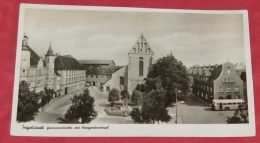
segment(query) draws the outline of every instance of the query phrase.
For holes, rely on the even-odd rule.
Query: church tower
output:
[[[133,47],[129,52],[128,55],[129,59],[128,68],[128,77],[127,90],[129,91],[130,95],[134,89],[136,89],[140,91],[143,91],[143,88],[144,80],[147,76],[148,72],[153,60],[153,56],[154,54],[148,43],[142,34],[141,35]]]
[[[28,74],[29,70],[28,70],[30,67],[30,55],[31,57],[30,49],[28,45],[28,38],[24,33],[24,37],[22,42],[22,46],[21,61],[21,66],[20,71],[21,69],[20,74],[21,74],[20,77],[20,81],[24,80],[27,81],[27,80],[26,76],[27,77],[29,73]]]
[[[55,55],[54,55],[51,47],[51,43],[50,46],[48,50],[46,56],[45,54],[46,70],[46,80],[45,84],[46,88],[48,88],[53,89],[54,85],[55,76],[54,69],[54,65]]]

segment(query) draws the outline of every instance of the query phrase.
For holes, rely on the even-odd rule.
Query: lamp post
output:
[[[178,119],[177,118],[178,118],[178,114],[177,101],[177,97],[179,92],[180,94],[180,91],[176,90],[175,89],[176,96],[176,121],[175,122],[177,125],[178,121],[177,123]]]

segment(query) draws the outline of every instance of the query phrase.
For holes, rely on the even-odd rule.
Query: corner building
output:
[[[239,74],[236,70],[234,64],[230,63],[231,62],[227,62],[220,65],[208,66],[194,66],[189,69],[189,74],[193,79],[193,81],[192,90],[194,94],[208,101],[208,102],[212,102],[213,99],[245,99],[244,96],[243,80],[241,79]]]
[[[28,44],[28,38],[25,34],[22,43],[21,61],[20,70],[20,77],[19,81],[25,81],[30,84],[29,88],[32,92],[33,90],[37,93],[44,90],[44,86],[48,89],[53,89],[58,95],[62,95],[67,94],[75,90],[85,87],[85,78],[86,76],[85,71],[81,64],[77,60],[70,56],[54,55],[51,45],[45,55],[45,59],[40,58],[40,57]]]

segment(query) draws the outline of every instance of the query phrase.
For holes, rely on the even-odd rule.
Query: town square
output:
[[[17,123],[62,124],[245,124],[249,124],[248,105],[248,91],[247,67],[244,50],[245,49],[243,23],[243,14],[218,14],[149,12],[105,11],[97,11],[93,10],[87,11],[67,10],[25,9],[24,25],[17,49],[20,50],[19,61],[19,85],[16,119]]]

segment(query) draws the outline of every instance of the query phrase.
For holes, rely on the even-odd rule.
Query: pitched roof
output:
[[[147,41],[144,37],[142,33],[133,47],[129,52],[130,53],[136,53],[149,54],[153,55],[154,53],[150,47]]]
[[[30,53],[30,66],[36,66],[37,65],[39,60],[40,60],[40,56],[33,50],[28,46],[26,47],[29,49]],[[45,66],[46,66],[45,62],[44,65]]]
[[[211,72],[212,72],[210,68],[204,68],[204,72],[205,76],[211,76]]]
[[[79,60],[77,61],[81,64],[94,65],[112,65],[110,66],[115,65],[115,62],[112,60]]]
[[[27,40],[29,39],[27,35],[24,34],[24,37],[22,43],[22,49],[23,51],[26,50],[30,52],[30,67],[36,67],[38,63],[39,59],[40,61],[40,56],[31,48],[30,47],[28,44],[28,41]],[[46,66],[45,62],[43,63],[44,65],[42,66]]]
[[[92,68],[86,71],[86,74],[89,75],[110,75],[120,69],[124,67],[125,66],[104,66],[106,67],[98,68]]]
[[[216,67],[218,68],[214,68],[212,72],[211,76],[210,76],[208,81],[213,81],[219,77],[222,71],[223,65],[219,65],[219,66]]]
[[[84,68],[75,58],[68,56],[60,56],[59,54],[59,56],[55,58],[55,70],[84,70]]]
[[[54,69],[54,73],[59,77],[61,76],[56,69],[55,71]]]

